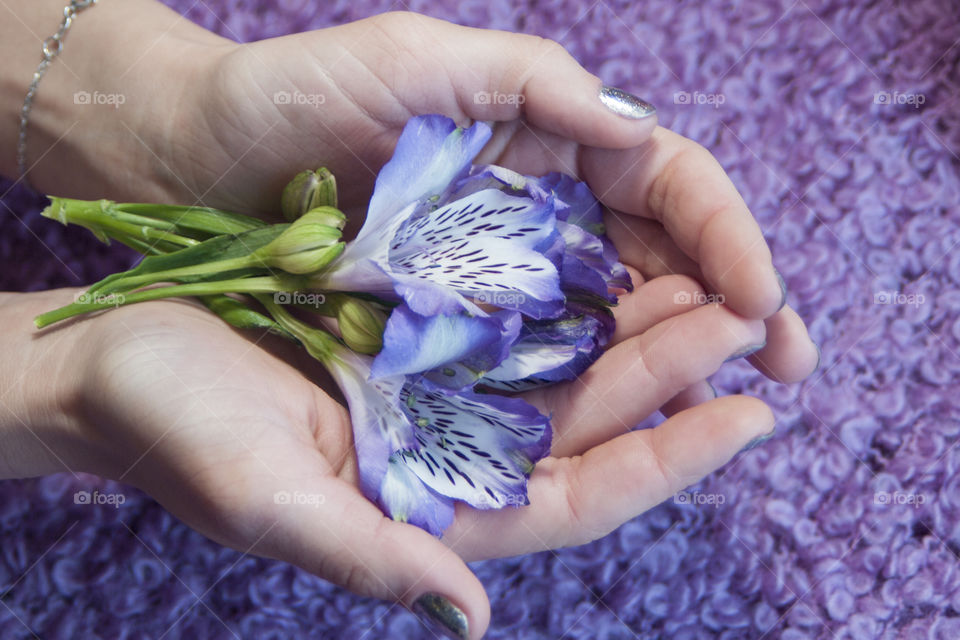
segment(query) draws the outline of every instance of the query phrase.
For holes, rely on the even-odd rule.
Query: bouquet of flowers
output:
[[[86,227],[104,241],[118,240],[147,256],[134,268],[95,283],[71,304],[36,318],[40,328],[73,316],[161,298],[193,295],[234,328],[266,330],[297,343],[329,370],[349,404],[362,492],[391,518],[411,523],[439,536],[451,524],[457,500],[482,510],[529,504],[525,485],[537,461],[550,453],[551,418],[512,394],[575,378],[599,357],[615,326],[610,308],[632,284],[604,230],[601,207],[587,186],[564,174],[528,177],[499,166],[470,164],[492,135],[483,122],[464,130],[444,116],[413,117],[406,125],[392,157],[379,174],[363,226],[354,240],[343,241],[344,214],[338,209],[334,176],[324,169],[299,173],[284,190],[280,207],[288,223],[274,224],[231,212],[207,208],[52,198],[44,216]]]

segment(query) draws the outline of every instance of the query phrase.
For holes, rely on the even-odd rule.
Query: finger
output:
[[[429,69],[438,63],[445,69],[446,82],[455,89],[451,107],[476,120],[511,121],[522,117],[534,126],[586,145],[620,149],[636,145],[649,138],[656,125],[656,111],[652,106],[628,94],[607,92],[601,97],[602,81],[586,70],[558,43],[535,36],[465,27],[413,13],[396,13],[378,17],[392,33],[417,33],[429,47],[413,54],[423,56],[419,70]],[[410,94],[402,97],[407,107],[427,109],[424,113],[437,112],[436,92],[410,87]],[[410,50],[399,52],[409,57]]]
[[[726,463],[751,440],[773,431],[774,415],[761,401],[743,396],[731,396],[717,399],[677,414],[655,428],[624,434],[575,458],[547,458],[538,463],[528,485],[530,506],[482,512],[465,508],[458,511],[455,525],[447,533],[447,543],[469,561],[489,557],[500,557],[586,543],[605,535],[620,525],[658,504]]]
[[[429,596],[421,601],[423,594],[436,594],[445,598],[465,616],[470,633],[461,637],[481,638],[489,622],[489,603],[482,585],[460,558],[436,538],[419,528],[388,519],[353,487],[336,478],[324,477],[310,483],[273,487],[259,496],[270,505],[275,522],[257,548],[257,552],[292,563],[355,593],[403,603],[414,610],[419,610],[418,602],[435,611],[436,599]],[[420,611],[422,619],[430,615]]]
[[[687,387],[682,390],[664,404],[660,409],[661,413],[668,418],[680,412],[712,400],[717,397],[716,389],[705,379]]]
[[[812,374],[819,365],[820,355],[817,346],[812,342],[804,322],[794,310],[787,305],[776,314],[765,321],[767,334],[767,345],[748,359],[759,371],[774,381],[786,383],[798,382]]]
[[[721,305],[707,305],[666,320],[643,334],[627,340],[609,350],[575,381],[525,394],[525,398],[548,415],[553,415],[553,454],[560,456],[575,455],[628,431],[683,389],[711,375],[733,354],[749,346],[763,342],[765,329],[762,321],[744,319]]]
[[[663,321],[702,305],[707,299],[702,287],[693,279],[680,275],[667,275],[650,280],[635,288],[633,292],[619,296],[618,306],[612,308],[616,321],[616,327],[610,341],[610,347],[644,332]],[[629,266],[627,271],[633,271]]]
[[[647,280],[671,274],[683,274],[702,282],[703,278],[698,264],[681,250],[659,222],[629,214],[612,211],[608,209],[605,213],[605,223],[608,235],[617,247],[621,262],[634,266]]]
[[[727,302],[738,313],[751,318],[768,318],[780,308],[783,298],[780,281],[773,268],[770,251],[753,216],[719,163],[701,146],[663,128],[658,128],[647,142],[636,148],[626,150],[584,149],[582,156],[583,176],[607,206],[618,211],[659,221],[680,249],[699,265],[709,286],[726,296]]]

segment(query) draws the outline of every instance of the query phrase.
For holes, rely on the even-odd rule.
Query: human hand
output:
[[[633,120],[612,113],[600,100],[601,81],[584,70],[556,43],[530,36],[465,28],[414,14],[387,14],[343,26],[244,45],[224,54],[216,66],[216,89],[200,103],[207,133],[193,139],[201,143],[189,157],[199,159],[200,170],[189,173],[197,186],[212,184],[207,203],[226,208],[246,207],[270,212],[285,181],[305,165],[325,165],[341,176],[343,203],[358,226],[376,174],[392,152],[395,141],[410,115],[437,111],[466,124],[471,120],[494,121],[494,138],[478,159],[537,176],[556,170],[584,179],[608,208],[608,231],[625,263],[646,279],[673,273],[686,274],[704,284],[716,299],[747,319],[767,319],[767,340],[749,360],[768,377],[785,382],[799,381],[813,371],[820,357],[799,316],[784,304],[786,294],[758,225],[720,165],[703,147],[655,125],[655,115]],[[676,402],[690,404],[709,387],[702,380]]]
[[[426,592],[442,594],[467,614],[473,639],[481,636],[488,623],[489,607],[482,587],[463,561],[579,544],[597,538],[723,464],[749,440],[770,431],[774,419],[763,403],[744,397],[723,398],[680,413],[653,430],[622,434],[692,381],[711,374],[729,354],[763,337],[763,323],[740,318],[719,306],[690,304],[680,313],[673,296],[700,290],[684,276],[669,276],[644,284],[637,292],[647,303],[628,330],[637,338],[615,337],[617,344],[578,381],[526,394],[526,399],[554,415],[553,455],[538,464],[529,482],[531,506],[486,512],[459,506],[454,524],[441,541],[412,526],[391,521],[360,494],[348,413],[322,389],[305,359],[308,377],[284,361],[303,353],[261,336],[239,335],[197,304],[181,300],[133,305],[43,331],[33,341],[43,357],[39,366],[59,371],[47,384],[46,405],[63,409],[56,437],[41,434],[55,454],[43,472],[65,467],[125,481],[146,491],[184,522],[216,541],[241,551],[288,561],[358,593],[413,604]],[[61,290],[16,296],[18,313],[4,317],[15,332],[31,330],[30,317],[39,311],[69,301],[76,291]],[[719,324],[725,328],[718,341],[706,330]],[[44,418],[58,411],[33,411]]]
[[[400,131],[411,114],[444,113],[465,124],[472,120],[493,120],[496,133],[480,158],[533,176],[557,170],[585,179],[608,208],[608,231],[625,261],[647,279],[676,272],[692,276],[742,317],[767,320],[767,344],[749,360],[770,378],[786,382],[800,380],[814,370],[818,354],[797,314],[783,304],[784,295],[760,229],[720,165],[700,146],[656,125],[654,116],[633,120],[612,113],[599,99],[601,81],[584,70],[558,44],[531,36],[466,28],[412,13],[391,13],[337,27],[241,45],[216,37],[151,0],[104,0],[97,8],[98,20],[78,20],[61,64],[54,65],[34,107],[35,154],[44,153],[33,171],[34,184],[47,192],[80,197],[198,203],[249,212],[274,213],[283,184],[304,166],[329,166],[340,178],[340,193],[354,229],[360,224],[376,173],[389,157]],[[72,104],[76,90],[124,97],[123,107]],[[145,52],[135,59],[105,55],[104,48],[126,50],[135,45]],[[707,384],[700,382],[687,396],[700,396]],[[55,152],[41,151],[56,142]]]

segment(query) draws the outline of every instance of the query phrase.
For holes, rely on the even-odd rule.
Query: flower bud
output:
[[[308,170],[300,173],[284,188],[281,198],[281,207],[284,217],[292,222],[311,210],[321,206],[336,207],[337,203],[336,183],[333,174],[325,168],[321,168],[314,171]]]
[[[311,274],[321,270],[340,255],[346,246],[341,240],[341,228],[345,220],[342,213],[330,207],[322,207],[308,212],[295,221],[275,239],[254,254],[268,265],[293,274]]]
[[[345,296],[337,307],[337,319],[342,339],[349,348],[358,353],[374,355],[382,349],[384,331],[387,318],[385,314],[373,304],[357,298]]]

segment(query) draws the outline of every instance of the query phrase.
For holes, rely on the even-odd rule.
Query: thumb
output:
[[[441,63],[454,89],[458,106],[473,120],[508,121],[524,116],[528,122],[539,128],[589,146],[616,149],[635,147],[649,138],[657,124],[656,110],[651,104],[623,90],[604,86],[600,79],[587,71],[557,42],[535,36],[465,27],[412,13],[394,13],[381,17],[396,24],[397,32],[414,33],[429,46],[414,47],[414,51]],[[424,98],[433,92],[423,92]]]
[[[458,555],[432,535],[416,527],[389,519],[353,487],[336,478],[323,476],[311,487],[283,487],[261,498],[270,502],[275,522],[257,546],[256,553],[289,562],[360,595],[400,602],[417,613],[427,626],[452,638],[481,639],[489,623],[489,603],[483,586]]]

